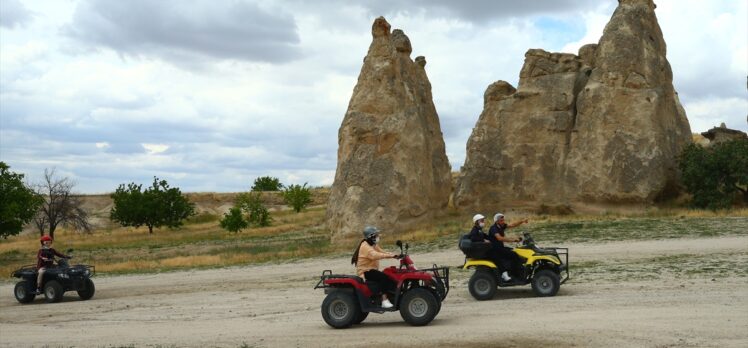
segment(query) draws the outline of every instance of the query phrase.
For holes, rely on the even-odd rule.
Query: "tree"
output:
[[[131,183],[126,186],[122,183],[111,196],[114,204],[110,212],[110,219],[124,226],[132,226],[137,228],[145,224],[149,229],[149,233],[153,233],[153,227],[159,228],[163,226],[174,228],[180,227],[185,219],[195,214],[195,206],[181,192],[179,188],[171,188],[166,181],[155,177],[152,186],[141,192],[142,185]]]
[[[299,212],[310,203],[312,202],[310,189],[306,185],[308,184],[304,182],[303,186],[295,184],[287,187],[283,192],[283,197],[286,204],[292,207],[295,212]]]
[[[684,149],[679,158],[679,165],[681,172],[681,179],[688,192],[693,196],[692,204],[697,207],[713,209],[728,208],[736,197],[736,194],[741,193],[743,202],[748,203],[748,139],[739,139],[720,143],[704,148],[695,144],[690,144]]]
[[[251,192],[247,193],[242,193],[238,195],[235,206],[239,208],[243,211],[248,214],[248,222],[253,225],[262,227],[270,225],[272,220],[268,210],[263,203],[260,194],[256,192]]]
[[[253,191],[280,191],[283,187],[278,178],[267,176],[263,177],[259,177],[255,179],[254,184],[251,189]]]
[[[243,218],[242,212],[240,207],[234,206],[225,214],[223,218],[220,222],[220,226],[225,229],[231,232],[237,232],[249,226],[248,221]]]
[[[76,230],[85,232],[89,232],[93,229],[88,220],[88,213],[83,207],[83,201],[82,196],[72,193],[75,182],[66,177],[62,178],[55,177],[55,169],[50,170],[45,169],[44,177],[42,183],[33,186],[37,194],[43,197],[43,201],[39,210],[34,218],[34,223],[41,235],[44,235],[45,229],[49,236],[54,239],[54,234],[58,226],[70,227]]]
[[[41,205],[43,201],[42,197],[36,194],[33,189],[26,186],[23,181],[24,174],[19,174],[9,171],[9,166],[3,162],[0,162],[0,237],[5,238],[9,236],[16,235],[20,233],[24,225],[32,220]]]

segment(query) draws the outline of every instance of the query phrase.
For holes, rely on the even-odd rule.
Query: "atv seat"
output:
[[[458,244],[460,249],[465,255],[467,258],[474,259],[486,259],[488,253],[491,248],[491,244],[486,242],[475,242],[471,241],[469,234],[464,234],[460,239]]]

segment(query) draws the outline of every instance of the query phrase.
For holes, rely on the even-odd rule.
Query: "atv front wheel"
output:
[[[551,270],[547,269],[543,269],[535,273],[532,279],[532,288],[536,295],[542,297],[547,297],[556,295],[560,287],[560,283],[558,274]]]
[[[35,297],[35,293],[29,291],[29,285],[28,281],[20,281],[15,285],[14,292],[15,297],[19,303],[25,304],[33,301]]]
[[[93,297],[93,296],[95,292],[95,287],[93,281],[90,279],[86,279],[84,283],[84,288],[80,290],[77,291],[78,294],[81,300],[87,300]]]
[[[346,328],[351,326],[361,315],[361,310],[356,299],[349,293],[341,291],[332,291],[323,301],[321,307],[321,311],[324,321],[329,325],[335,328]]]
[[[50,280],[45,284],[44,289],[44,295],[47,302],[50,303],[59,302],[63,296],[64,290],[61,284],[55,280]]]
[[[481,301],[493,299],[497,290],[497,281],[495,276],[492,272],[485,270],[477,270],[470,279],[468,284],[470,293],[477,300]]]
[[[423,288],[416,288],[406,292],[404,295],[400,305],[400,312],[403,319],[409,324],[416,326],[421,326],[426,325],[434,319],[437,313],[438,301],[432,292]]]

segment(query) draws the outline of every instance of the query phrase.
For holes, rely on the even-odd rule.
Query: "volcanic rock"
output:
[[[456,206],[501,209],[508,204],[553,205],[583,202],[650,202],[674,190],[677,172],[676,158],[683,146],[691,141],[690,126],[672,84],[672,73],[666,57],[666,46],[654,12],[654,3],[650,0],[621,0],[599,43],[582,46],[577,55],[565,53],[551,53],[537,49],[527,50],[516,93],[505,81],[493,83],[486,91],[484,109],[468,141],[466,160],[456,187],[454,201]]]
[[[731,129],[726,127],[725,123],[721,123],[720,127],[714,127],[706,132],[703,132],[700,134],[709,140],[709,145],[716,144],[733,140],[748,139],[748,135],[746,133],[739,130]]]
[[[410,39],[400,30],[390,31],[390,25],[382,16],[374,21],[372,28],[373,39],[363,65],[346,113],[339,131],[338,164],[327,207],[327,223],[335,238],[358,236],[366,224],[376,226],[388,233],[395,232],[431,217],[446,207],[451,189],[450,169],[437,113],[432,100],[431,86],[424,68],[426,61],[424,57],[417,57],[415,63],[410,57],[412,50]]]

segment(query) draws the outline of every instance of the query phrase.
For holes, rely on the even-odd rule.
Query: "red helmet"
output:
[[[49,236],[47,235],[40,237],[40,242],[49,241],[51,242],[52,240],[53,239]]]

